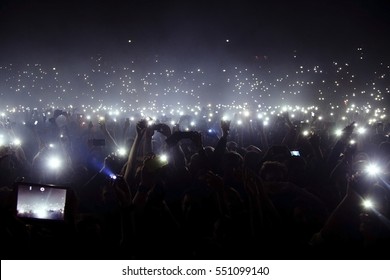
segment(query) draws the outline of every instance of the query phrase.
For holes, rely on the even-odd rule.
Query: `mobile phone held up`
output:
[[[60,186],[38,184],[22,182],[18,182],[15,186],[16,198],[15,211],[16,209],[16,216],[24,220],[40,220],[63,221],[66,219],[67,211],[66,212],[67,204],[68,188]]]
[[[300,156],[300,152],[298,150],[295,150],[291,151],[291,156],[295,156],[299,157]]]

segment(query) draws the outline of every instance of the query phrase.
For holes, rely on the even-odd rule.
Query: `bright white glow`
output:
[[[374,203],[370,200],[369,199],[365,199],[362,204],[364,208],[369,209],[373,208],[374,207]]]
[[[60,158],[56,156],[53,156],[48,159],[48,167],[52,169],[58,169],[61,165],[62,162],[61,162]]]
[[[249,111],[244,111],[244,116],[247,117],[251,114],[250,113]]]
[[[42,208],[39,208],[41,209],[36,209],[38,210],[34,211],[38,219],[39,218],[44,219],[48,217],[48,213],[46,209]]]
[[[237,125],[242,125],[242,120],[238,120],[237,123]]]
[[[15,138],[13,142],[13,144],[17,146],[21,145],[21,143],[22,143],[20,139],[16,138]]]
[[[351,138],[350,143],[352,145],[356,144],[356,142],[353,138],[352,140]]]
[[[119,156],[125,156],[127,152],[125,148],[121,147],[118,149],[118,152]]]
[[[358,130],[359,135],[360,134],[364,134],[366,132],[366,128],[364,127],[359,127]]]
[[[336,136],[341,136],[342,134],[342,129],[337,129],[335,132]]]
[[[305,130],[302,132],[303,136],[308,136],[309,135],[309,131],[307,130]]]
[[[368,175],[374,176],[380,173],[381,172],[381,168],[376,164],[370,164],[366,167],[365,171],[369,174]]]
[[[165,154],[161,154],[160,157],[160,161],[165,163],[168,162],[168,156]]]
[[[195,126],[195,122],[193,121],[191,121],[190,125],[193,126]]]

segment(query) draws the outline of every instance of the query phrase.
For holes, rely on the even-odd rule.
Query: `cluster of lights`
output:
[[[296,69],[283,68],[279,71],[275,71],[272,65],[238,66],[225,66],[215,72],[203,67],[195,67],[179,70],[164,66],[158,58],[150,69],[146,69],[137,59],[130,58],[125,66],[110,65],[109,61],[99,55],[90,58],[90,68],[72,76],[66,75],[60,66],[47,66],[41,63],[21,65],[0,65],[1,83],[3,87],[0,93],[1,97],[14,98],[22,98],[29,104],[38,104],[41,108],[63,106],[67,103],[78,104],[85,104],[81,110],[88,114],[87,121],[92,118],[91,114],[99,114],[100,110],[117,117],[119,113],[145,112],[150,114],[161,115],[172,110],[179,115],[190,113],[185,111],[187,106],[204,106],[212,94],[217,100],[222,96],[226,105],[240,112],[243,117],[250,118],[261,106],[262,112],[273,111],[268,104],[294,104],[297,96],[304,97],[309,94],[317,97],[316,111],[328,112],[326,118],[323,113],[317,120],[325,120],[329,117],[332,122],[337,114],[342,120],[349,121],[357,114],[368,119],[370,124],[387,118],[387,109],[382,106],[390,90],[386,82],[389,77],[390,66],[382,62],[371,70],[367,68],[366,77],[359,77],[359,83],[351,62],[332,61],[331,66],[306,64],[296,65],[297,54],[294,50],[291,62]],[[293,105],[282,105],[280,109],[291,112],[290,117],[300,114],[310,115],[310,106],[299,105],[302,110],[292,109]],[[177,108],[170,109],[167,107],[181,103]],[[110,109],[102,104],[112,104]],[[10,112],[16,108],[4,108]],[[273,106],[277,115],[278,106]],[[251,105],[248,111],[245,104]],[[357,54],[364,52],[359,48]],[[200,113],[196,109],[191,113]],[[214,87],[221,84],[221,89]],[[228,44],[231,39],[225,39]]]

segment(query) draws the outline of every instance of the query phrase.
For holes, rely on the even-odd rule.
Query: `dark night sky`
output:
[[[1,43],[1,59],[21,59],[60,57],[64,59],[97,53],[113,55],[120,58],[122,54],[133,53],[141,55],[160,55],[191,58],[222,56],[269,54],[276,55],[296,49],[315,55],[327,53],[342,55],[352,48],[361,46],[385,53],[389,45],[390,20],[388,16],[390,9],[389,1],[372,0],[368,1],[359,0],[281,1],[251,1],[245,0],[203,1],[148,0],[124,1],[115,0],[105,1],[52,1],[2,0],[0,5]]]

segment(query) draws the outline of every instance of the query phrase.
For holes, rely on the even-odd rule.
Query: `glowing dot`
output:
[[[367,199],[365,199],[362,204],[364,208],[369,209],[373,208],[374,206],[373,202],[371,200]]]

